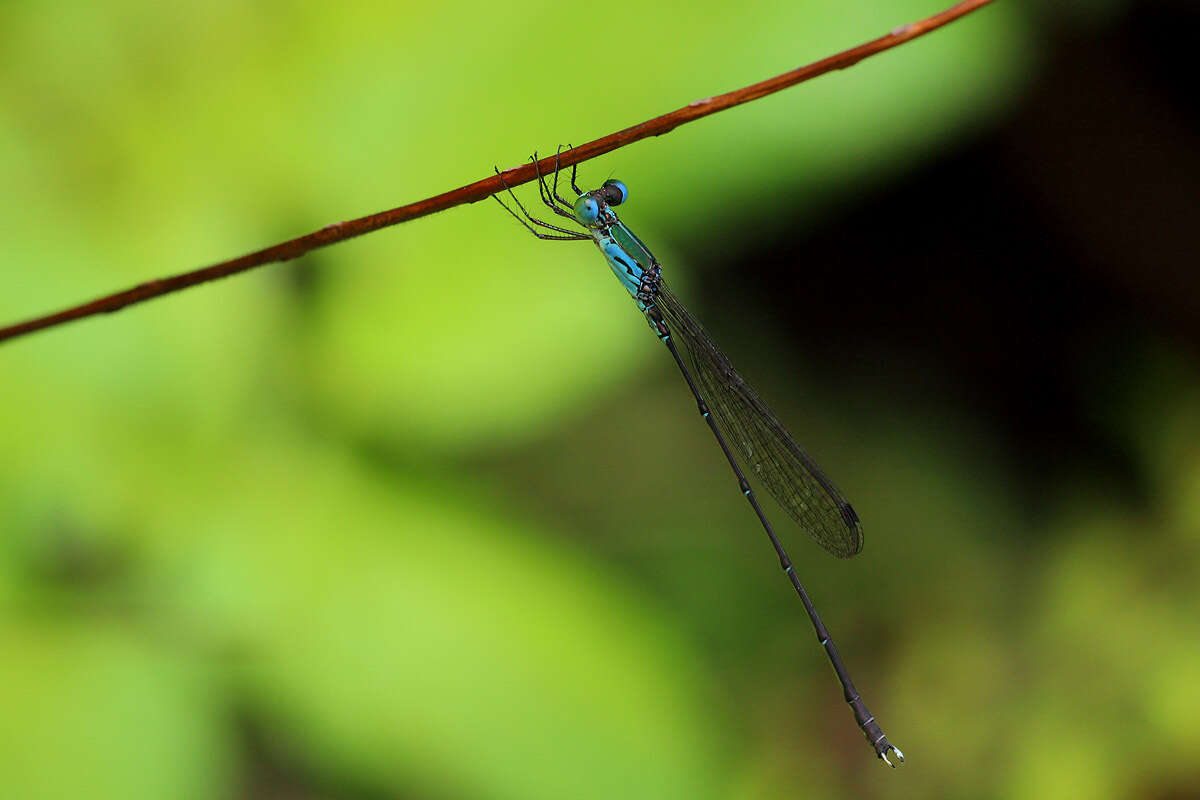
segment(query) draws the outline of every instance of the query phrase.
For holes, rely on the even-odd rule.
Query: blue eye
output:
[[[596,200],[589,195],[583,195],[575,202],[574,209],[574,215],[580,222],[586,225],[590,225],[596,221],[599,215],[599,205]]]
[[[628,190],[626,185],[620,180],[610,179],[604,183],[603,188],[611,190],[606,193],[609,205],[619,205],[628,199]]]

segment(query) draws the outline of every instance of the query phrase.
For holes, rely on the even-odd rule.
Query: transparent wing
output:
[[[754,475],[790,516],[825,549],[841,558],[849,558],[862,550],[863,536],[859,517],[837,488],[736,370],[698,322],[662,283],[656,303],[690,366],[698,387],[735,456],[740,460],[748,475]]]

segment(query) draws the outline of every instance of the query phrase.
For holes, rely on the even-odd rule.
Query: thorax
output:
[[[661,267],[648,249],[632,231],[613,215],[613,220],[606,225],[590,230],[592,237],[604,255],[610,267],[624,288],[641,303],[656,292]]]

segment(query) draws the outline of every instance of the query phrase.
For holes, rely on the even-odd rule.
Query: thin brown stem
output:
[[[335,223],[303,236],[203,268],[148,282],[57,312],[0,328],[0,342],[97,314],[114,312],[128,306],[266,264],[294,259],[310,251],[449,208],[487,198],[508,186],[517,186],[534,179],[538,171],[549,172],[558,160],[560,167],[572,166],[648,137],[666,134],[681,125],[768,95],[832,71],[847,68],[864,59],[924,35],[992,2],[994,0],[964,0],[941,12],[920,21],[897,27],[886,35],[802,67],[725,94],[700,99],[674,111],[544,159],[536,164],[522,165],[443,194],[353,220]]]

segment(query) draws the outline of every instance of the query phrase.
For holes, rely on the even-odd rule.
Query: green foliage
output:
[[[640,319],[589,247],[534,243],[491,202],[455,210],[278,266],[3,347],[0,365],[0,797],[215,798],[242,792],[259,759],[337,795],[519,798],[780,796],[780,785],[831,798],[847,785],[882,796],[1126,797],[1151,769],[1164,783],[1185,774],[1200,747],[1194,680],[1200,661],[1194,610],[1200,462],[1193,447],[1200,382],[1192,365],[1165,352],[1154,361],[1178,389],[1166,415],[1160,372],[1134,378],[1129,396],[1097,396],[1097,419],[1137,448],[1155,491],[1150,509],[1118,508],[1083,478],[1074,502],[1035,522],[1051,545],[1023,553],[1010,533],[1026,526],[1008,476],[987,455],[995,436],[943,408],[893,406],[866,416],[811,379],[806,433],[872,524],[864,557],[806,577],[844,645],[855,678],[910,760],[901,783],[872,764],[760,541],[747,545],[745,515]],[[578,142],[830,53],[932,11],[925,3],[891,0],[861,8],[814,0],[786,5],[705,2],[678,9],[616,2],[605,16],[559,4],[436,6],[90,3],[10,6],[0,33],[0,156],[5,226],[0,319],[10,320],[451,188],[568,140]],[[904,169],[997,113],[1021,84],[1029,36],[1019,10],[1005,3],[878,59],[583,166],[588,185],[616,173],[632,187],[627,217],[669,264],[677,243],[729,204],[810,226],[824,203]],[[1138,545],[1151,537],[1172,542],[1189,560]],[[687,466],[689,475],[653,471],[667,455]],[[863,430],[852,457],[838,431]],[[892,634],[871,654],[872,631]]]

